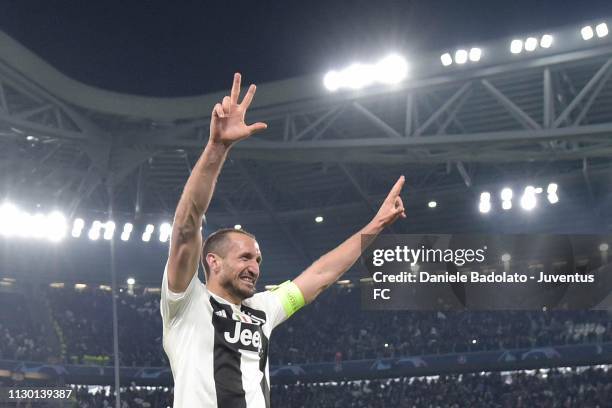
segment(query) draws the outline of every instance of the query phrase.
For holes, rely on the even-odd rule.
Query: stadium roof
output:
[[[587,42],[580,38],[580,25],[554,30],[555,46],[517,55],[509,53],[510,38],[479,45],[484,53],[480,63],[445,67],[439,62],[442,51],[412,58],[410,78],[402,84],[329,93],[318,75],[260,84],[248,119],[268,122],[269,130],[235,146],[223,171],[208,216],[212,228],[240,224],[257,234],[268,254],[271,282],[286,275],[288,268],[301,267],[366,223],[398,175],[407,175],[406,196],[409,217],[395,232],[434,232],[486,230],[609,231],[612,140],[612,43],[607,37]],[[210,109],[226,93],[220,92],[188,98],[152,98],[115,93],[87,86],[64,75],[0,31],[0,165],[6,197],[23,205],[63,209],[70,217],[105,218],[112,201],[116,220],[156,223],[170,219],[186,178],[207,140]],[[518,190],[528,184],[559,182],[562,198],[560,205],[527,219],[516,213],[479,215],[476,202],[481,191],[496,191],[509,184]],[[426,207],[431,198],[440,203],[436,209]],[[322,224],[312,221],[317,214],[326,217]]]

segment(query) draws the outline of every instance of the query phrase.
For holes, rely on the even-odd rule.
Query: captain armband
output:
[[[303,295],[297,285],[293,282],[288,280],[271,290],[279,299],[288,318],[289,317],[303,307],[305,303]]]

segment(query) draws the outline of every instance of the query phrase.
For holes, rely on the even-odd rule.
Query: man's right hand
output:
[[[236,72],[230,96],[225,96],[221,103],[217,103],[214,107],[211,118],[210,129],[210,142],[221,144],[228,147],[241,140],[247,138],[254,133],[264,130],[268,127],[265,123],[259,122],[250,125],[246,125],[245,120],[245,115],[253,99],[256,89],[255,84],[250,86],[244,98],[240,104],[238,102],[240,91],[241,75]]]

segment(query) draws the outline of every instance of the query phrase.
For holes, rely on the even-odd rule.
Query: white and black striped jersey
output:
[[[202,408],[206,407],[243,408],[270,407],[270,399],[268,355],[268,344],[272,330],[288,317],[280,299],[271,291],[257,293],[237,306],[210,292],[195,274],[185,292],[176,295],[168,289],[167,268],[163,277],[160,306],[163,323],[163,347],[169,359],[174,379],[174,408]]]

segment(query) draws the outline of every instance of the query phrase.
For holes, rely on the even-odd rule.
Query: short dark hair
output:
[[[206,255],[209,253],[214,253],[222,256],[226,256],[227,246],[229,242],[228,235],[231,233],[239,233],[250,237],[255,240],[257,239],[254,235],[242,229],[230,228],[222,228],[209,235],[203,243],[201,261],[204,267],[206,279],[208,279],[210,272],[209,266],[206,261]]]

